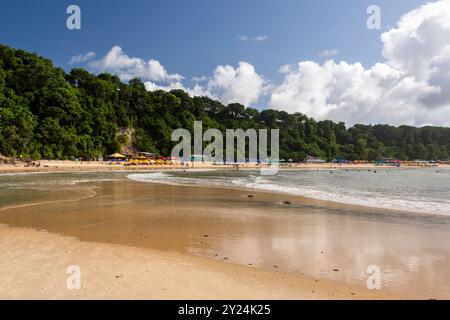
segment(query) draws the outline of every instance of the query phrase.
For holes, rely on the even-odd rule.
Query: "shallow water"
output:
[[[130,174],[129,178],[136,181],[219,186],[241,187],[267,191],[298,195],[323,200],[334,201],[349,204],[436,214],[450,215],[450,169],[429,168],[425,169],[387,169],[381,167],[375,170],[337,170],[333,169],[325,170],[280,170],[276,176],[261,176],[258,171],[225,171],[167,172]]]

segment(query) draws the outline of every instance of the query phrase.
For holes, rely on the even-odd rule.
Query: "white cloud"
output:
[[[158,90],[169,91],[173,90],[180,89],[186,92],[191,96],[210,96],[214,98],[216,98],[209,93],[204,91],[204,88],[197,84],[192,88],[188,88],[183,85],[183,83],[179,82],[173,82],[167,85],[159,85],[153,82],[149,81],[148,81],[144,83],[144,84],[147,91],[154,91]]]
[[[122,48],[118,46],[114,46],[106,55],[106,56],[99,60],[91,61],[88,65],[91,70],[98,73],[106,72],[114,74],[124,81],[128,81],[136,77],[140,78],[145,81],[174,82],[179,82],[184,78],[178,74],[169,74],[159,61],[153,59],[146,61],[142,59],[130,57],[123,52]]]
[[[267,40],[268,38],[268,36],[266,35],[259,35],[254,37],[250,37],[246,35],[240,35],[238,38],[239,41],[244,42],[250,41],[257,42],[262,42]]]
[[[238,38],[240,42],[241,41],[244,42],[249,40],[248,36],[244,35],[240,35]]]
[[[202,82],[206,81],[210,79],[211,78],[206,76],[202,75],[204,76],[194,77],[192,79],[193,81],[198,82]]]
[[[270,98],[269,106],[292,112],[301,112],[320,119],[329,119],[354,123],[382,123],[420,125],[450,125],[450,0],[443,0],[424,5],[403,16],[395,27],[382,35],[383,51],[386,62],[376,64],[368,69],[357,63],[327,61],[322,66],[312,61],[301,61],[296,67],[284,66],[280,71],[285,74],[282,84],[274,89]]]
[[[383,54],[387,59],[389,64],[421,79],[426,79],[431,70],[430,65],[430,60],[441,54],[450,44],[450,1],[446,0],[442,0],[436,2],[427,4],[404,15],[398,23],[397,27],[390,30],[384,33],[381,38],[384,45]]]
[[[82,54],[74,56],[71,57],[70,61],[67,62],[68,65],[72,65],[79,64],[86,62],[96,57],[96,53],[92,51],[85,54]]]
[[[264,41],[268,39],[268,36],[264,35],[259,35],[261,36],[255,36],[257,37],[253,38],[253,40],[259,42]]]
[[[293,68],[295,68],[295,66],[290,64],[286,64],[286,65],[281,66],[278,71],[281,74],[288,74],[292,72]]]
[[[193,88],[186,87],[180,82],[174,82],[167,85],[159,85],[150,81],[145,83],[146,89],[150,91],[159,90],[169,91],[175,89],[182,89],[192,96],[207,96],[221,101],[226,104],[233,103],[240,103],[248,106],[258,101],[266,88],[264,80],[255,70],[253,66],[246,62],[240,62],[237,68],[228,65],[222,66],[218,66],[211,77],[203,76],[197,79],[200,82],[208,81],[202,85],[197,82]]]
[[[181,89],[193,96],[208,96],[212,98],[218,99],[227,104],[238,102],[245,105],[249,105],[258,101],[265,88],[262,76],[258,75],[252,65],[246,62],[240,62],[238,67],[235,68],[229,65],[222,66],[218,66],[211,77],[203,76],[191,79],[197,82],[193,88],[186,87],[183,83],[184,77],[178,74],[169,74],[160,62],[152,59],[148,61],[137,58],[130,57],[118,46],[114,46],[103,58],[89,62],[88,66],[90,70],[97,73],[108,72],[116,75],[123,81],[128,81],[136,77],[141,78],[144,82],[147,91],[162,90],[168,91],[176,89]]]
[[[226,104],[233,103],[240,103],[247,106],[258,101],[263,91],[264,80],[260,75],[256,73],[255,68],[250,64],[246,62],[240,62],[238,67],[236,68],[229,65],[223,66],[218,66],[214,72],[213,77],[208,81],[206,93],[211,96],[217,97]]]
[[[324,50],[320,52],[319,53],[319,57],[331,57],[335,56],[339,54],[339,50],[337,49],[331,49],[327,50]]]

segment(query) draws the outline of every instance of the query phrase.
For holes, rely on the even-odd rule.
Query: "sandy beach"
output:
[[[41,165],[39,167],[27,166],[21,162],[17,162],[17,164],[0,164],[0,173],[22,173],[45,172],[61,172],[98,171],[122,171],[124,170],[131,171],[166,170],[205,169],[224,170],[236,170],[232,165],[217,165],[205,163],[196,163],[187,167],[179,165],[153,165],[125,166],[121,164],[106,162],[97,162],[95,161],[89,162],[49,160],[36,161]],[[397,168],[389,165],[381,166],[373,163],[359,164],[344,164],[322,163],[296,163],[294,164],[284,164],[279,166],[279,169],[300,170],[342,169],[354,169],[356,170],[386,168]],[[241,164],[239,170],[248,170],[261,169],[262,166],[250,164]],[[449,164],[440,164],[436,166],[442,168],[450,168]],[[404,168],[409,168],[409,166],[404,166]],[[417,168],[421,166],[414,166]]]
[[[218,262],[190,256],[125,246],[83,242],[73,238],[43,233],[38,231],[0,226],[0,249],[3,253],[0,257],[1,282],[0,291],[0,299],[184,299],[188,300],[201,299],[369,299],[396,298],[392,295],[388,295],[358,287],[335,282],[291,275],[286,273],[265,271],[255,268],[240,266],[232,263]],[[67,276],[67,268],[71,265],[79,265],[81,270],[81,290],[68,290],[66,286]]]
[[[403,213],[309,199],[303,197],[253,191],[137,183],[124,178],[107,181],[48,187],[51,192],[34,193],[33,202],[28,193],[22,198],[18,196],[0,210],[0,248],[3,253],[0,259],[0,298],[87,299],[370,299],[412,298],[425,299],[448,298],[447,270],[450,254],[446,244],[450,230],[449,223],[418,215],[412,218]],[[82,290],[72,292],[66,288],[66,270],[69,265],[79,265],[82,271]],[[368,290],[366,268],[374,263],[384,269],[382,290]],[[46,175],[31,175],[31,179],[51,179]]]

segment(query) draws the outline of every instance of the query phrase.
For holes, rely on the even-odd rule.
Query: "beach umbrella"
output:
[[[107,156],[110,158],[125,158],[127,157],[123,155],[118,153],[114,153],[114,154]]]

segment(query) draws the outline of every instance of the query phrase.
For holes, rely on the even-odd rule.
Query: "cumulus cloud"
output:
[[[320,119],[330,119],[351,123],[381,123],[423,125],[431,124],[438,125],[450,125],[450,0],[442,0],[424,5],[404,15],[396,26],[382,35],[383,53],[386,61],[367,68],[358,63],[351,64],[344,61],[337,63],[331,60],[321,65],[312,61],[302,61],[296,67],[285,66],[280,70],[284,75],[284,80],[271,94],[269,106],[292,112],[301,112]]]
[[[218,98],[225,103],[240,103],[247,106],[257,101],[260,97],[264,88],[264,82],[263,77],[256,73],[255,68],[250,64],[246,62],[240,62],[238,67],[236,68],[229,65],[222,66],[218,66],[214,72],[212,78],[208,81],[206,93],[211,96]]]
[[[258,101],[265,88],[263,77],[258,74],[250,63],[244,62],[240,62],[236,68],[229,65],[219,65],[215,70],[211,76],[204,76],[191,78],[197,83],[192,87],[186,87],[183,82],[184,77],[178,74],[172,74],[168,73],[165,67],[158,61],[153,59],[146,61],[140,58],[130,57],[118,46],[114,46],[103,58],[96,60],[90,61],[87,65],[90,70],[96,73],[108,72],[118,76],[123,81],[128,81],[136,77],[142,79],[148,91],[163,90],[168,91],[176,89],[181,89],[193,96],[208,96],[212,98],[221,100],[224,103],[241,103],[247,106]]]
[[[262,76],[257,73],[253,65],[247,62],[240,62],[237,67],[226,65],[217,66],[211,77],[203,76],[197,79],[200,82],[207,82],[201,85],[197,82],[193,88],[185,87],[181,82],[173,83],[168,86],[158,86],[152,83],[146,83],[147,90],[155,90],[160,89],[165,90],[180,89],[184,90],[193,96],[207,96],[221,101],[226,104],[235,103],[240,103],[244,105],[249,106],[257,102],[268,87]]]
[[[84,63],[96,57],[96,53],[92,51],[85,54],[82,54],[74,56],[71,57],[70,61],[67,62],[68,65],[74,65]]]
[[[181,81],[173,82],[167,85],[159,85],[150,81],[144,83],[148,91],[161,90],[169,91],[175,89],[182,89],[192,96],[207,96],[221,101],[226,104],[235,103],[240,103],[249,106],[258,101],[266,88],[265,82],[262,76],[256,73],[255,68],[250,64],[246,62],[240,62],[237,68],[229,65],[218,66],[211,77],[202,77],[197,79],[207,83],[202,84],[196,83],[193,88],[184,86]]]
[[[159,85],[150,81],[145,83],[147,91],[162,90],[169,91],[175,89],[182,89],[192,96],[207,96],[221,101],[226,104],[233,103],[240,103],[249,106],[253,103],[257,102],[265,89],[265,80],[257,73],[252,65],[246,62],[240,62],[238,67],[235,68],[229,65],[222,66],[218,66],[211,77],[201,77],[202,82],[207,82],[201,85],[197,82],[193,88],[184,86],[182,82],[173,82],[168,85]]]
[[[273,107],[278,107],[289,112],[301,112],[318,119],[330,119],[352,123],[393,123],[400,124],[417,122],[415,111],[418,99],[437,90],[423,82],[419,82],[412,77],[406,77],[400,72],[385,64],[377,64],[370,69],[365,69],[360,63],[352,64],[345,62],[336,63],[331,60],[322,65],[311,61],[299,62],[297,69],[286,75],[284,82],[272,91],[270,103]]]
[[[295,65],[287,64],[282,66],[281,66],[278,71],[281,74],[288,74],[292,72],[295,67]]]
[[[140,58],[130,57],[118,46],[114,46],[102,59],[91,61],[88,65],[90,69],[97,73],[106,72],[114,74],[124,81],[128,81],[137,77],[145,81],[179,82],[184,78],[178,74],[169,74],[163,65],[158,61],[153,59],[146,61]]]
[[[169,91],[173,90],[180,89],[186,92],[191,96],[210,96],[216,98],[210,93],[205,91],[203,87],[197,84],[192,88],[185,87],[183,83],[181,82],[174,82],[170,83],[167,85],[162,85],[149,81],[148,81],[144,83],[144,84],[147,91],[154,91],[158,90]]]

